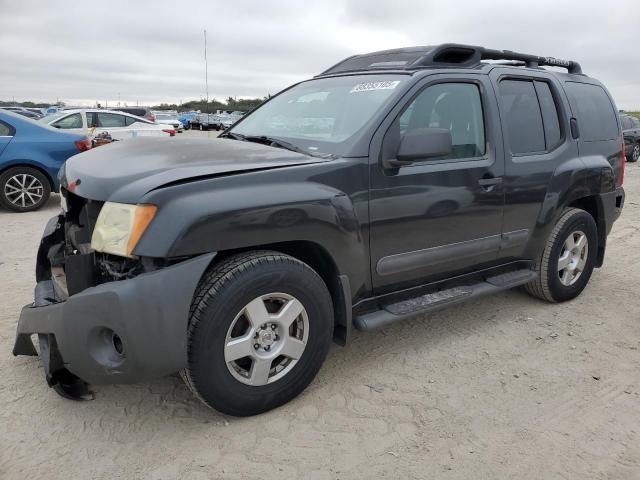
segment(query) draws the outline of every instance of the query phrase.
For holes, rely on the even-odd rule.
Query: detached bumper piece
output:
[[[51,240],[60,233],[53,225],[45,231],[38,257],[38,282],[35,290],[33,303],[23,307],[19,318],[13,355],[38,355],[30,337],[37,333],[47,383],[58,393],[67,398],[80,399],[92,399],[93,395],[87,384],[131,383],[175,373],[186,367],[188,313],[196,286],[215,254],[205,254],[124,280],[101,283],[93,286],[86,286],[88,279],[83,275],[91,266],[67,261],[52,266],[49,253],[57,245]],[[74,293],[74,284],[85,284],[81,291]],[[64,286],[68,287],[68,296],[60,294]],[[82,264],[90,257],[76,259]]]

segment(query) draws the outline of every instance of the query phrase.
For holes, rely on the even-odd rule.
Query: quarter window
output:
[[[442,83],[427,87],[415,98],[394,123],[386,137],[391,140],[395,137],[396,141],[384,142],[397,146],[404,135],[420,129],[431,128],[440,128],[447,129],[451,132],[452,142],[452,153],[445,159],[459,159],[479,157],[485,154],[485,132],[481,99],[478,86],[471,83]],[[389,152],[390,156],[395,156],[395,152]]]
[[[618,126],[616,119],[616,112],[608,96],[603,88],[597,85],[574,82],[567,82],[565,86],[572,109],[577,118],[579,127],[580,135],[584,141],[598,141],[613,140],[619,137]]]
[[[13,136],[13,129],[8,125],[4,123],[0,122],[0,136]]]
[[[52,124],[55,127],[61,129],[70,129],[81,128],[83,127],[82,122],[82,118],[80,113],[75,113],[62,118]]]

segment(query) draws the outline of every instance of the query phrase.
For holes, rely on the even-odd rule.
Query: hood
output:
[[[228,139],[191,139],[137,138],[98,147],[73,157],[67,161],[61,175],[61,184],[66,188],[73,183],[71,190],[79,196],[96,200],[129,203],[138,203],[144,195],[150,191],[171,183],[252,171],[323,162],[327,160],[260,144]]]

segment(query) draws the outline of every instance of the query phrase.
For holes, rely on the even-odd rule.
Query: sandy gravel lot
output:
[[[45,210],[27,214],[0,214],[0,479],[218,479],[369,479],[373,478],[428,479],[636,479],[640,478],[640,294],[640,164],[627,166],[627,205],[610,238],[605,267],[595,272],[590,284],[580,298],[567,304],[549,305],[514,290],[373,333],[357,334],[349,348],[333,347],[319,376],[301,396],[282,408],[257,417],[241,419],[222,416],[194,400],[178,377],[171,377],[140,385],[97,387],[95,402],[72,402],[59,397],[45,385],[39,359],[11,355],[18,310],[32,300],[36,249],[46,220],[57,211],[59,198],[54,195]]]

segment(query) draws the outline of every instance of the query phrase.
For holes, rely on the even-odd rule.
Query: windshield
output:
[[[247,137],[260,136],[283,139],[307,151],[318,153],[344,154],[350,141],[375,115],[389,100],[398,87],[407,77],[403,75],[358,75],[313,80],[299,84],[277,96],[250,114],[243,117],[242,121],[232,128],[231,132]]]

